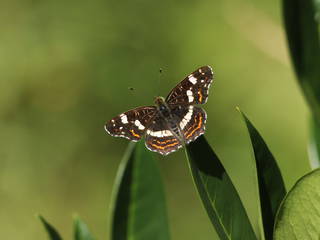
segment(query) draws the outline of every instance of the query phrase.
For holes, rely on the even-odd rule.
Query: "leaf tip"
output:
[[[40,214],[38,213],[37,212],[34,216],[40,220],[40,221],[45,222],[46,222],[45,218]]]
[[[245,121],[247,120],[247,118],[244,112],[242,111],[241,110],[237,105],[236,109],[240,114]]]

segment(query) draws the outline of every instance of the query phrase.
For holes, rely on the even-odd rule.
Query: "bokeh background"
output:
[[[206,137],[223,162],[238,189],[253,223],[257,220],[255,189],[256,185],[253,181],[252,152],[245,127],[235,107],[239,106],[248,116],[262,134],[277,159],[288,188],[301,176],[309,170],[307,154],[309,111],[295,79],[288,52],[282,22],[281,1],[236,0],[232,1],[215,0],[159,1],[142,0],[132,1],[100,0],[87,1],[37,0],[3,0],[0,9],[0,194],[0,226],[2,239],[46,239],[46,233],[34,214],[40,213],[59,229],[65,239],[72,239],[72,216],[78,213],[98,239],[108,239],[109,231],[108,207],[111,199],[111,193],[118,165],[128,142],[124,139],[114,138],[106,134],[103,128],[104,123],[112,117],[133,107],[152,104],[154,95],[160,94],[164,96],[185,76],[201,65],[212,65],[216,77],[211,89],[208,103],[204,107],[208,114]],[[198,197],[189,174],[184,152],[180,151],[165,157],[158,156],[158,161],[165,183],[172,239],[212,239],[215,234]],[[163,69],[159,85],[159,68]]]

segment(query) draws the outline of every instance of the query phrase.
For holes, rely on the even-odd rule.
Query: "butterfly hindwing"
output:
[[[206,113],[202,108],[191,105],[187,105],[189,106],[173,106],[171,110],[172,113],[176,115],[178,120],[177,121],[182,132],[183,137],[180,137],[184,140],[185,144],[187,144],[194,140],[198,137],[203,134],[205,130],[206,114]]]
[[[176,105],[186,104],[190,105],[195,104],[202,104],[207,101],[209,89],[213,79],[213,74],[211,66],[204,66],[199,68],[195,71],[189,75],[183,80],[174,88],[172,90],[167,97],[166,100],[167,104]]]
[[[146,145],[148,149],[153,151],[158,152],[163,155],[166,155],[180,148],[183,144],[187,144],[194,140],[204,133],[205,129],[206,117],[206,112],[202,108],[191,105],[187,106],[180,106],[172,106],[171,112],[175,117],[178,126],[181,130],[182,136],[178,136],[179,138],[176,137],[172,130],[166,121],[160,117],[155,117],[152,124],[151,124],[146,132]]]
[[[152,124],[151,124],[146,132],[145,138],[145,142],[146,146],[149,150],[157,152],[163,155],[166,155],[177,150],[178,149],[182,146],[181,142],[177,139],[168,127],[167,122],[166,124],[165,120],[160,117],[155,117]]]
[[[147,106],[145,107],[139,107],[126,112],[119,115],[110,120],[105,126],[106,131],[113,136],[126,138],[132,141],[139,141],[146,131],[152,120],[155,117],[157,110],[155,106]]]
[[[194,106],[189,106],[190,109],[192,107],[192,112],[191,114],[189,109],[189,115],[191,116],[188,121],[184,124],[183,129],[184,138],[186,143],[187,144],[193,141],[205,132],[205,128],[206,118],[207,118],[205,110],[199,107]]]

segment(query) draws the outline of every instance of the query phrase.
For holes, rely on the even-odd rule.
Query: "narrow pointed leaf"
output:
[[[94,239],[89,230],[87,226],[80,218],[76,217],[74,221],[74,240],[94,240]]]
[[[320,233],[320,170],[319,168],[301,178],[289,192],[282,204],[277,215],[275,227],[274,240],[302,239],[319,239]]]
[[[292,59],[297,76],[300,84],[309,103],[312,112],[318,122],[320,123],[320,69],[319,65],[320,61],[320,43],[319,38],[320,36],[319,32],[320,12],[320,0],[283,0],[283,12],[286,32]]]
[[[135,145],[130,143],[126,154],[120,165],[116,181],[116,186],[114,198],[114,202],[112,208],[112,220],[111,239],[114,240],[169,240],[169,233],[164,191],[160,173],[152,153],[146,149],[142,141]]]
[[[259,133],[253,125],[245,115],[238,109],[242,116],[246,124],[250,137],[254,154],[256,164],[259,193],[261,211],[264,233],[266,239],[271,240],[273,235],[273,228],[276,215],[278,209],[282,201],[286,194],[285,186],[280,170],[274,157],[263,139]]]
[[[209,217],[221,240],[238,240],[247,239],[245,240],[257,239],[255,235],[246,212],[238,194],[232,182],[220,161],[207,142],[203,135],[187,146],[187,156],[192,176],[201,199]]]
[[[309,153],[309,157],[311,168],[314,169],[318,168],[320,165],[320,126],[312,117],[310,124],[310,134]]]
[[[41,216],[39,216],[39,218],[43,224],[49,236],[49,239],[52,240],[62,240],[62,239],[56,229],[50,224]]]

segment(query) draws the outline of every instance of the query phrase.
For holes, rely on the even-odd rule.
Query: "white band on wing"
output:
[[[188,112],[183,118],[180,123],[180,128],[182,129],[186,128],[185,127],[191,119],[193,114],[193,106],[189,106],[189,108]]]
[[[172,131],[167,130],[159,131],[155,131],[147,130],[147,134],[148,134],[155,137],[163,137],[172,136],[174,135],[170,132]]]

